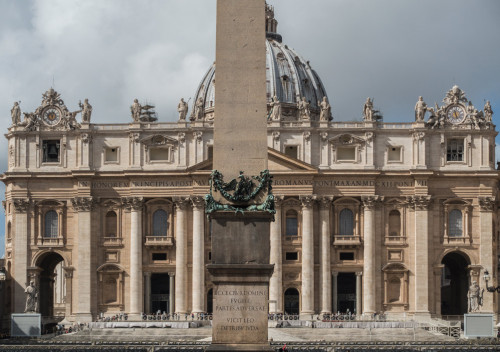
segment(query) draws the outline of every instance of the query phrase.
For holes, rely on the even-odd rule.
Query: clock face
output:
[[[449,109],[447,113],[447,118],[450,123],[455,124],[461,123],[464,120],[465,116],[465,110],[461,107],[456,105],[449,108]]]
[[[42,116],[43,120],[46,124],[50,126],[54,126],[58,124],[61,119],[61,113],[59,109],[55,108],[49,108],[44,111]]]

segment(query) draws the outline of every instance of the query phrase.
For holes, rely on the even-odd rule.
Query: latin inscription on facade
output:
[[[214,291],[214,318],[213,322],[214,340],[218,343],[236,343],[240,342],[251,343],[262,343],[262,341],[267,341],[267,308],[268,290],[265,285],[251,284],[219,284]],[[246,333],[244,339],[242,333]]]

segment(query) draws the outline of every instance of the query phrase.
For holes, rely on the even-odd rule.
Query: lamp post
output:
[[[500,293],[500,286],[495,287],[493,286],[488,286],[488,282],[490,279],[489,271],[485,270],[483,276],[483,278],[485,282],[487,291],[490,292],[496,292]]]

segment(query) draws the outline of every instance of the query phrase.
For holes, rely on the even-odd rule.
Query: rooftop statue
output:
[[[465,92],[460,89],[457,85],[454,85],[447,93],[445,98],[443,100],[444,103],[449,104],[455,104],[461,102],[465,103],[467,100],[465,96]]]
[[[373,117],[374,113],[373,108],[373,100],[372,100],[368,97],[364,105],[363,110],[363,117],[364,121],[374,121]]]
[[[138,99],[134,99],[134,101],[130,109],[131,109],[132,118],[134,122],[139,122],[140,120],[141,106],[138,101]]]
[[[177,109],[179,113],[179,121],[186,121],[186,118],[188,110],[188,103],[183,100],[185,99],[181,98],[179,103]]]
[[[484,116],[485,122],[490,123],[492,122],[492,118],[493,112],[490,103],[490,101],[486,101],[486,103],[483,109],[484,113]]]
[[[193,113],[191,116],[190,120],[193,121],[203,120],[203,108],[204,102],[202,97],[199,97],[196,102],[195,105]]]
[[[14,102],[13,108],[11,110],[12,125],[14,125],[15,126],[20,124],[21,122],[21,112],[20,107],[18,102]]]
[[[282,116],[281,111],[281,103],[278,99],[277,96],[274,96],[272,102],[270,103],[271,107],[270,113],[268,119],[272,120],[273,121],[280,121]]]
[[[326,96],[324,96],[321,102],[318,102],[318,106],[319,105],[321,110],[320,113],[320,121],[328,121],[332,120],[331,111],[331,105],[329,104]]]
[[[299,118],[303,120],[310,120],[310,104],[306,99],[304,96],[299,101],[297,104],[297,105],[299,112]]]
[[[82,122],[89,123],[90,123],[91,116],[92,112],[92,106],[89,104],[88,99],[85,99],[83,104],[82,105],[80,101],[79,103],[79,107],[83,110],[81,110],[82,114]]]
[[[418,122],[424,121],[425,114],[427,110],[427,104],[423,101],[423,97],[421,95],[415,106],[415,121],[420,121]]]

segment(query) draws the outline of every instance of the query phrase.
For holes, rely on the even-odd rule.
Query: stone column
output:
[[[315,196],[301,196],[300,199],[302,203],[302,277],[301,294],[302,302],[300,315],[302,319],[311,319],[314,312],[314,247],[313,224],[313,207]]]
[[[283,313],[283,305],[282,298],[283,294],[282,289],[282,255],[281,232],[281,207],[284,196],[275,196],[275,208],[276,212],[275,217],[275,221],[270,223],[270,264],[274,264],[274,271],[269,284],[269,300],[272,301],[269,306],[270,313]]]
[[[63,267],[64,274],[66,283],[65,307],[65,316],[68,317],[73,314],[72,313],[72,308],[73,288],[72,282],[73,280],[73,274],[74,268],[72,267]]]
[[[335,313],[338,311],[338,281],[337,283],[338,276],[338,272],[332,272],[332,283],[333,303],[333,307],[332,312]]]
[[[169,309],[168,314],[172,315],[175,311],[175,273],[171,272],[169,272]]]
[[[176,269],[175,274],[176,278],[175,293],[175,312],[179,314],[188,313],[186,296],[187,292],[187,246],[186,211],[189,198],[179,198],[181,197],[173,199],[176,205],[176,226],[175,230],[176,242]]]
[[[434,265],[434,310],[433,314],[441,315],[441,286],[442,274],[444,266],[444,264],[436,264],[438,265]]]
[[[130,308],[129,310],[130,318],[135,319],[140,319],[140,313],[143,312],[143,290],[142,255],[143,236],[142,231],[142,220],[143,198],[138,197],[128,198],[128,205],[131,209],[131,223],[130,246],[130,267],[129,271],[130,281]]]
[[[73,208],[78,212],[78,231],[76,236],[77,240],[76,252],[77,252],[76,270],[77,292],[78,292],[76,306],[76,320],[82,322],[88,322],[92,321],[91,305],[93,300],[93,292],[92,288],[95,283],[95,268],[92,264],[95,253],[92,252],[92,239],[91,212],[95,200],[91,197],[75,197],[72,201]]]
[[[496,271],[494,268],[496,261],[494,256],[495,250],[494,246],[492,246],[494,233],[493,232],[493,212],[495,209],[495,197],[478,197],[478,199],[480,210],[480,263],[484,270],[489,270],[491,280],[488,283],[489,286],[497,286]],[[483,304],[481,307],[481,312],[492,313],[496,311],[494,296],[496,293],[484,292],[483,299]]]
[[[31,202],[28,198],[22,199],[13,199],[13,203],[15,212],[14,218],[13,245],[13,258],[15,258],[11,274],[13,279],[12,286],[13,284],[13,313],[23,313],[25,309],[26,295],[24,291],[27,285],[28,251],[28,214]]]
[[[364,248],[363,281],[363,314],[372,314],[376,312],[376,246],[374,226],[374,220],[375,206],[381,197],[374,195],[372,196],[362,196],[364,215]]]
[[[415,252],[415,277],[415,314],[421,316],[430,317],[429,306],[429,251],[428,216],[429,218],[428,209],[431,200],[431,196],[426,195],[412,196],[409,200],[413,206],[415,211],[415,227],[414,231],[415,237],[415,244],[414,248]]]
[[[144,300],[144,313],[147,314],[151,314],[151,272],[144,272]]]
[[[322,197],[320,200],[320,234],[321,238],[320,243],[321,243],[320,256],[320,276],[321,284],[320,282],[321,296],[321,314],[328,314],[332,312],[331,305],[332,301],[331,292],[332,294],[331,273],[331,251],[330,253],[331,245],[330,222],[330,209],[332,201],[332,197]]]
[[[201,196],[190,197],[193,205],[193,248],[192,271],[192,313],[200,313],[205,311],[204,306],[205,278],[204,271],[205,269],[204,251],[204,200]]]
[[[356,272],[356,315],[360,315],[362,311],[362,272]]]

